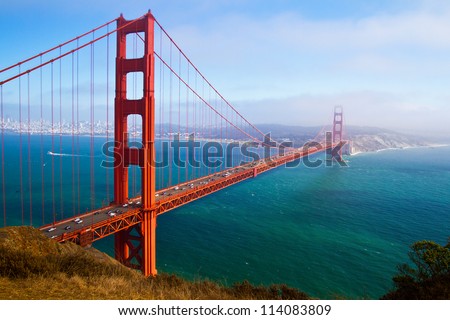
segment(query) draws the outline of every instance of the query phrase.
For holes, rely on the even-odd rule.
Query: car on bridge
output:
[[[52,227],[48,229],[47,232],[51,232],[56,230],[56,227]]]

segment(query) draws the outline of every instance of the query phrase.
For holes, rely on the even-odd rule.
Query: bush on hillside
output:
[[[399,273],[393,278],[395,289],[383,296],[382,299],[418,299],[425,300],[450,299],[450,238],[447,244],[443,246],[431,241],[418,241],[411,246],[411,250],[409,254],[410,259],[414,266],[403,264],[398,267]]]

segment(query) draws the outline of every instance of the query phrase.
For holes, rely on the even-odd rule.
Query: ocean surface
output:
[[[318,298],[378,298],[389,290],[398,264],[408,262],[409,246],[415,241],[426,239],[445,244],[450,234],[450,147],[426,147],[368,153],[346,157],[349,167],[321,167],[313,169],[301,165],[295,168],[278,168],[158,217],[157,236],[157,267],[159,272],[173,273],[189,279],[210,279],[229,285],[239,281],[248,280],[254,284],[285,283]],[[89,147],[82,144],[78,151],[67,138],[60,146],[53,140],[53,151],[60,151],[61,156],[49,155],[46,150],[31,147],[30,160],[35,162],[31,171],[32,198],[40,199],[45,192],[45,214],[40,218],[41,207],[33,205],[33,225],[38,226],[52,219],[52,211],[61,207],[67,217],[71,209],[76,211],[78,194],[74,195],[69,191],[78,188],[69,181],[74,172],[61,170],[58,166],[81,162],[81,166],[89,166]],[[17,145],[17,136],[5,136],[5,196],[0,195],[2,203],[6,198],[7,216],[5,220],[8,225],[30,224],[28,211],[19,207],[22,199],[27,210],[27,198],[20,199],[20,186],[12,183],[17,174],[18,161],[12,156]],[[59,182],[58,171],[64,178],[64,190],[45,190],[40,187],[43,171],[39,167],[43,159],[46,171],[51,165],[57,173],[52,178]],[[80,190],[81,206],[105,201],[105,195],[97,191],[95,200]],[[94,246],[113,256],[113,237],[97,241]],[[27,163],[22,170],[23,190],[30,184]],[[105,178],[101,177],[90,181],[100,189],[106,186]],[[28,158],[27,146],[23,146],[23,158]],[[45,171],[45,179],[51,179],[51,174]],[[74,158],[72,151],[78,152]],[[63,205],[57,201],[63,199]]]

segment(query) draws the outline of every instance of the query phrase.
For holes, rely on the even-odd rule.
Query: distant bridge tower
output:
[[[334,110],[333,131],[333,144],[341,142],[343,139],[343,110],[342,106],[335,106]]]
[[[141,197],[142,211],[141,223],[115,234],[115,258],[128,266],[141,270],[145,276],[156,275],[156,239],[155,235],[156,229],[156,213],[153,209],[155,201],[155,168],[152,164],[154,157],[155,100],[154,93],[154,16],[149,12],[143,18],[131,23],[125,20],[121,14],[117,22],[118,29],[117,34],[116,81],[115,114],[115,142],[114,155],[115,159],[114,180],[114,204],[125,204],[128,200],[128,169],[131,164],[141,167],[142,184]],[[142,119],[142,148],[129,148],[128,139],[127,117],[134,114],[140,115]],[[143,86],[143,97],[138,100],[127,99],[127,73],[142,72]],[[144,55],[140,58],[133,59],[127,58],[127,34],[138,34],[143,35],[144,43]]]
[[[346,146],[346,141],[343,140],[343,110],[342,106],[337,106],[334,108],[333,131],[327,133],[327,141],[330,145],[330,147],[327,151],[327,163],[330,164],[333,162],[333,159],[337,160],[340,163],[344,163],[342,157],[343,152],[348,153],[344,149]],[[331,144],[336,147],[332,148],[331,149]]]

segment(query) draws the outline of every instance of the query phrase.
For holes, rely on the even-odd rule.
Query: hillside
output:
[[[425,138],[401,133],[386,129],[371,127],[349,126],[345,126],[344,138],[352,141],[353,148],[352,153],[366,152],[370,152],[393,148],[398,149],[412,147],[429,146],[443,142],[431,141]],[[319,127],[313,127],[291,126],[267,124],[262,124],[257,127],[264,132],[270,132],[272,138],[276,140],[286,139],[293,142],[295,147],[300,147],[307,141],[314,138],[323,128]],[[327,126],[322,132],[328,131],[332,130],[331,126]],[[324,139],[323,134],[317,139]]]
[[[400,149],[414,147],[420,147],[434,145],[433,141],[420,137],[401,133],[390,130],[371,127],[365,127],[349,126],[347,129],[347,139],[351,140],[353,149],[351,153],[370,152],[388,149]]]
[[[289,288],[284,285],[275,285],[268,287],[257,287],[245,282],[236,284],[231,287],[226,287],[207,280],[187,281],[172,275],[162,274],[154,278],[145,278],[138,272],[127,268],[105,254],[93,248],[84,249],[72,243],[60,244],[42,235],[40,231],[31,227],[9,227],[0,229],[0,299],[137,299],[269,299],[310,299],[307,295],[295,289]]]
[[[389,133],[385,132],[378,134],[366,134],[354,135],[350,137],[352,144],[352,153],[368,152],[372,152],[387,149],[400,149],[414,147],[418,147],[429,146],[433,144],[419,138],[410,137],[396,133]]]

